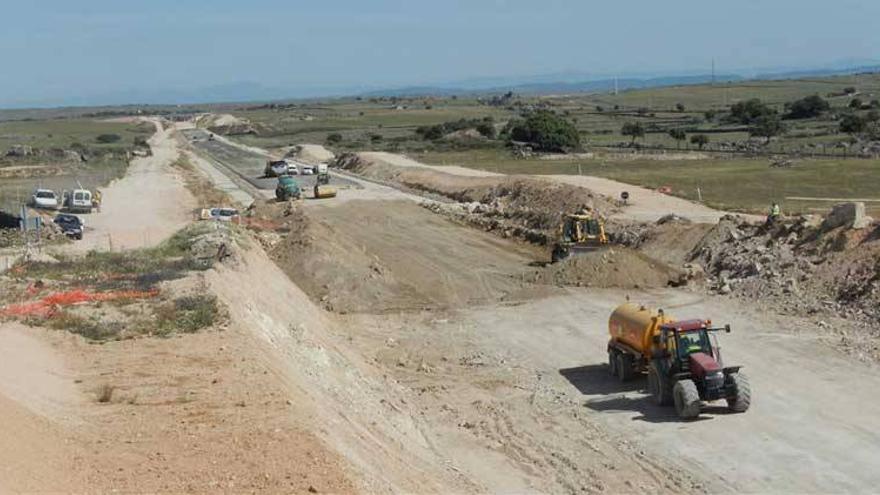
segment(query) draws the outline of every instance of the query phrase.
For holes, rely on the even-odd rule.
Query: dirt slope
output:
[[[349,201],[341,206],[301,209],[291,225],[291,234],[272,250],[273,259],[316,301],[337,312],[383,312],[432,307],[448,308],[488,302],[516,295],[521,289],[530,264],[540,255],[536,250],[477,231],[463,228],[409,201],[359,201]]]

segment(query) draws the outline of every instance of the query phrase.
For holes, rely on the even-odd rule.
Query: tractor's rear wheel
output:
[[[676,411],[681,419],[689,419],[697,417],[700,413],[700,400],[698,391],[695,383],[689,379],[678,380],[673,388],[673,394]]]
[[[750,385],[746,376],[740,373],[733,373],[727,376],[728,385],[732,390],[734,394],[727,398],[728,408],[731,412],[738,413],[742,413],[749,409],[751,400],[750,393]]]
[[[669,380],[664,376],[652,365],[649,367],[648,374],[648,388],[653,400],[656,405],[663,406],[671,405],[672,401],[672,391],[669,385]]]
[[[608,371],[611,376],[617,376],[617,355],[618,353],[612,350],[608,350]]]
[[[633,360],[632,356],[626,353],[620,352],[617,357],[617,374],[620,382],[626,382],[632,379],[634,375],[633,364]]]

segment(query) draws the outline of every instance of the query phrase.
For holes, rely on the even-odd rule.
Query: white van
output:
[[[70,212],[87,213],[91,213],[92,207],[92,195],[90,191],[83,189],[76,189],[71,191],[65,191],[63,200],[65,208]]]

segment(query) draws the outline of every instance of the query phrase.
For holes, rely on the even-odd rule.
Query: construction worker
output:
[[[100,190],[96,189],[93,198],[94,205],[99,213],[101,212],[102,195]]]
[[[779,204],[775,202],[771,205],[766,224],[771,225],[776,223],[781,215]]]

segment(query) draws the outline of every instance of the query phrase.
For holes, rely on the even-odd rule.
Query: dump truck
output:
[[[335,197],[337,193],[336,188],[329,185],[330,177],[329,173],[325,170],[323,173],[319,173],[316,178],[316,182],[314,188],[314,198],[318,199]]]
[[[571,256],[592,252],[607,247],[609,241],[605,231],[604,220],[590,210],[586,209],[574,214],[565,214],[557,230],[557,238],[552,247],[551,254],[551,262],[555,263],[564,260]]]
[[[718,331],[730,333],[730,325],[714,328],[710,319],[679,320],[661,310],[653,310],[645,306],[627,302],[617,307],[609,318],[608,364],[609,372],[623,382],[630,380],[641,374],[647,374],[649,394],[657,405],[673,405],[681,418],[693,418],[699,415],[702,401],[726,400],[729,411],[738,413],[745,412],[750,406],[750,387],[747,377],[740,372],[741,366],[724,366],[717,338]]]
[[[290,176],[285,175],[278,178],[278,182],[275,191],[277,201],[285,201],[293,199],[301,199],[302,195],[301,189],[298,182]]]

